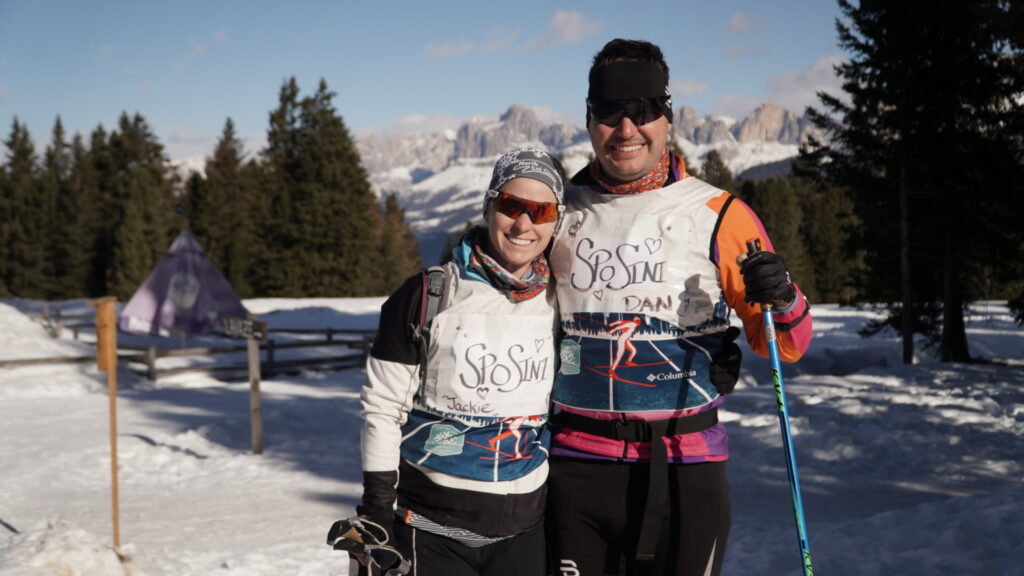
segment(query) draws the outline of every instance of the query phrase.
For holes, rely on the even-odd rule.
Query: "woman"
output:
[[[484,203],[485,228],[473,228],[453,251],[454,260],[446,265],[439,311],[426,328],[429,336],[421,348],[417,340],[426,302],[423,273],[410,278],[382,306],[379,329],[368,362],[368,383],[362,391],[363,415],[362,445],[364,492],[359,517],[381,526],[393,545],[412,565],[411,575],[541,576],[546,573],[543,522],[546,490],[548,433],[546,427],[550,390],[557,367],[555,332],[557,316],[545,253],[563,210],[564,179],[560,165],[546,151],[522,148],[506,154],[496,163]]]

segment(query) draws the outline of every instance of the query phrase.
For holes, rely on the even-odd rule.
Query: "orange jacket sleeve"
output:
[[[727,303],[742,321],[747,340],[752,350],[759,355],[767,358],[768,352],[763,321],[759,306],[744,302],[745,290],[736,257],[746,253],[748,241],[758,239],[763,250],[775,251],[760,220],[749,206],[726,191],[708,203],[708,207],[717,212],[719,216],[712,242],[712,255],[719,269],[721,287]],[[806,352],[813,334],[809,305],[801,290],[796,285],[796,302],[790,310],[774,313],[780,358],[784,362],[795,362]]]

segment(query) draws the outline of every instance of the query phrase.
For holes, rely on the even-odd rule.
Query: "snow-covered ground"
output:
[[[199,373],[165,377],[153,384],[123,365],[118,373],[118,420],[121,562],[112,547],[107,383],[92,363],[0,368],[0,576],[56,575],[243,576],[346,575],[346,557],[323,544],[330,522],[351,515],[360,493],[358,392],[366,377],[362,369],[280,376],[262,382],[265,453],[250,454],[249,389],[247,382],[223,382]],[[979,303],[968,320],[972,354],[995,361],[970,365],[941,365],[924,349],[916,365],[902,366],[897,338],[860,339],[855,333],[872,312],[825,305],[815,306],[815,340],[806,358],[784,370],[815,571],[822,575],[1023,576],[1024,568],[1024,329],[1014,326],[1004,303]],[[725,574],[774,576],[799,573],[799,560],[778,425],[766,361],[746,355],[744,378],[726,405],[732,443],[733,529]],[[251,300],[245,304],[273,327],[374,328],[381,299]],[[0,359],[91,355],[91,333],[75,342],[69,330],[55,340],[22,312],[41,310],[39,302],[0,301]],[[65,303],[65,313],[89,310],[82,302]],[[181,346],[175,338],[162,345]]]

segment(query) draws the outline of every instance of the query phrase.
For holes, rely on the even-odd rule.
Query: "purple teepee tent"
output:
[[[222,330],[222,316],[246,318],[248,313],[233,289],[222,274],[210,260],[193,236],[187,231],[182,231],[171,245],[168,251],[122,310],[117,324],[122,331],[158,335],[163,330],[189,334],[200,334]]]

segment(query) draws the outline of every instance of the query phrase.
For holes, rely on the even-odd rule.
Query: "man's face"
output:
[[[621,183],[632,182],[644,176],[653,170],[660,160],[666,145],[671,128],[670,120],[664,116],[641,126],[636,126],[630,118],[624,116],[617,126],[611,127],[591,118],[588,129],[594,151],[604,174],[611,179]]]

